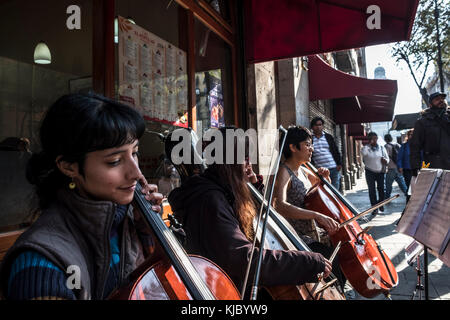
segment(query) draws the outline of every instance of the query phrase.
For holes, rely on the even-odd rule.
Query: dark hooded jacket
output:
[[[430,163],[430,168],[438,168],[450,170],[450,108],[444,109],[434,108],[430,108],[423,111],[420,119],[416,121],[413,135],[410,141],[410,163],[412,169],[419,169],[423,166],[421,164],[422,154],[423,152],[423,159],[425,163]]]
[[[78,196],[75,192],[63,189],[59,191],[57,199],[49,208],[44,210],[41,215],[26,232],[21,235],[5,256],[1,266],[0,279],[1,291],[7,292],[8,279],[11,266],[17,256],[23,251],[32,250],[38,252],[49,260],[65,273],[69,266],[78,266],[81,272],[80,276],[81,288],[73,290],[77,299],[85,300],[90,299],[102,299],[111,259],[110,234],[116,210],[117,205],[109,201],[92,201]],[[130,204],[123,223],[120,248],[120,274],[119,285],[126,283],[129,275],[138,265],[144,261],[146,250],[151,244],[150,232],[143,227],[140,215],[135,214]]]
[[[233,209],[234,197],[230,189],[219,180],[212,169],[207,169],[204,174],[193,176],[171,192],[168,199],[172,209],[177,218],[182,221],[186,235],[186,249],[188,253],[201,255],[215,262],[230,276],[240,291],[244,280],[244,276],[249,259],[252,244],[246,237],[239,227],[239,222]],[[323,256],[317,253],[286,250],[264,250],[260,279],[260,285],[270,286],[277,285],[291,285],[317,281],[317,274],[325,270],[325,262]],[[253,256],[253,267],[258,256],[258,249]],[[249,274],[253,274],[253,268]]]

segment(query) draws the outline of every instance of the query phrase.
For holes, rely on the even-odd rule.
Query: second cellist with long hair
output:
[[[184,182],[181,187],[172,191],[169,196],[169,201],[173,211],[183,225],[186,235],[186,248],[189,253],[201,255],[219,264],[232,279],[238,288],[241,288],[244,282],[245,269],[250,259],[254,237],[253,224],[256,212],[253,200],[247,185],[248,180],[246,170],[245,160],[239,163],[235,155],[233,164],[212,163],[203,174],[193,176]],[[262,253],[262,269],[259,284],[263,286],[294,285],[318,281],[318,276],[322,274],[326,278],[331,272],[331,264],[321,253],[293,250],[274,250],[264,249]],[[228,146],[224,143],[223,148],[224,159],[229,147],[234,149],[236,145]],[[256,248],[253,260],[257,259],[260,250]],[[226,130],[219,130],[224,140]],[[255,263],[251,263],[253,267],[249,273],[253,274]],[[244,298],[248,297],[248,290]]]

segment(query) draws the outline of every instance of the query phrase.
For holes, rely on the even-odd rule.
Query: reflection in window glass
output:
[[[41,121],[48,107],[62,95],[74,92],[86,92],[92,89],[92,1],[88,0],[48,0],[34,1],[18,0],[16,1],[0,1],[0,38],[4,40],[0,49],[0,183],[5,186],[0,193],[0,201],[2,208],[0,215],[0,231],[21,224],[30,218],[32,188],[25,178],[25,167],[31,152],[40,152],[38,133]],[[66,23],[68,16],[65,11],[71,5],[78,5],[81,10],[81,30],[68,30]],[[8,141],[26,139],[29,151],[11,150]],[[40,59],[51,58],[48,64],[34,63],[34,52],[39,43]]]
[[[140,141],[140,153],[139,162],[141,171],[149,182],[159,185],[160,192],[167,196],[170,190],[179,185],[179,178],[169,165],[164,149],[164,144],[160,138],[179,127],[172,124],[179,122],[187,125],[187,99],[186,28],[182,27],[185,11],[175,1],[157,0],[115,0],[115,15],[125,18],[119,20],[118,31],[123,27],[129,31],[121,32],[115,47],[116,67],[115,66],[116,99],[137,109],[143,115],[146,122],[146,132]],[[133,27],[124,20],[133,21]]]
[[[230,23],[229,5],[229,1],[227,0],[205,0],[206,4],[207,3],[229,23]]]
[[[233,100],[231,76],[231,50],[229,46],[213,32],[207,28],[200,22],[196,20],[195,29],[196,70],[195,77],[197,115],[197,132],[204,131],[210,128],[219,128],[228,125],[233,124]]]

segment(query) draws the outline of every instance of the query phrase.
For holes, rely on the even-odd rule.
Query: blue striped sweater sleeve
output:
[[[66,285],[67,278],[65,273],[42,255],[34,251],[26,251],[17,256],[12,265],[9,278],[8,287],[7,298],[12,300],[51,299],[76,299],[74,293]]]

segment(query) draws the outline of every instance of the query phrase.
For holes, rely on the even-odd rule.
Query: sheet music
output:
[[[439,252],[442,246],[450,228],[450,210],[449,206],[450,190],[450,172],[448,171],[442,174],[440,183],[438,184],[431,201],[416,232],[416,239],[430,248],[437,252]]]
[[[439,255],[439,259],[445,264],[450,267],[450,245],[448,245],[445,250],[443,254]]]
[[[415,234],[423,216],[423,209],[430,190],[437,175],[437,171],[433,170],[421,170],[417,177],[416,183],[414,187],[412,195],[406,206],[405,211],[395,231],[414,237]]]
[[[431,252],[448,266],[450,266],[450,247],[449,243],[450,239],[450,171],[437,169],[424,169],[419,173],[413,194],[397,227],[396,231],[409,235],[430,249]]]

